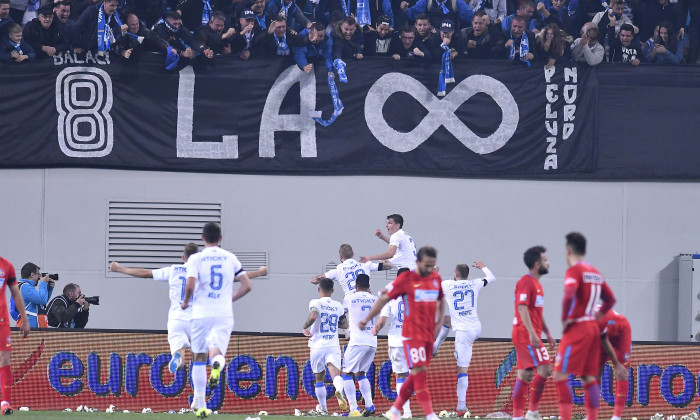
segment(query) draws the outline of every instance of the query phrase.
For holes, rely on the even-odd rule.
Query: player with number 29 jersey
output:
[[[310,329],[311,335],[308,345],[311,348],[319,348],[334,347],[339,350],[338,327],[338,320],[344,315],[344,310],[341,304],[329,297],[324,297],[311,300],[309,304],[309,311],[314,311],[318,313],[318,317],[312,325]],[[340,366],[340,360],[338,360],[336,366]]]

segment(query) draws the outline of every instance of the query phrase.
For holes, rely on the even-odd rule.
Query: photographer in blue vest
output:
[[[29,262],[24,265],[21,270],[21,274],[22,278],[18,281],[18,286],[23,298],[30,327],[34,328],[39,327],[44,328],[48,326],[46,315],[46,306],[53,292],[55,280],[58,280],[58,275],[50,275],[46,273],[42,274],[40,271],[40,267],[33,263]],[[17,326],[21,323],[14,299],[11,299],[10,308],[10,313],[13,319],[17,320]]]

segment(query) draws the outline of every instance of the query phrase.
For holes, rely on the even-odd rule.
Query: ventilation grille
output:
[[[257,271],[261,266],[268,266],[268,255],[266,251],[233,251],[238,258],[241,263],[244,270],[249,272],[253,271]],[[260,276],[259,279],[266,278],[268,276]]]
[[[387,279],[392,280],[392,281],[396,278],[398,270],[398,268],[392,268],[386,272]]]
[[[183,262],[181,258],[185,244],[194,241],[200,248],[204,245],[201,239],[203,225],[208,222],[221,223],[222,213],[221,203],[186,203],[109,201],[107,262],[118,261],[125,265],[153,269]]]

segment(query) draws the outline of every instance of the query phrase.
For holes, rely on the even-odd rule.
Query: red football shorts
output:
[[[600,331],[595,321],[586,321],[584,322],[576,322],[570,325],[563,335],[558,349],[554,365],[555,371],[582,376],[597,376],[599,369],[600,350],[601,346],[600,339]]]
[[[548,365],[552,363],[550,356],[547,349],[544,345],[537,349],[533,348],[529,342],[526,343],[522,342],[513,343],[516,351],[517,361],[517,369],[522,370],[534,368],[544,365]]]
[[[432,352],[433,342],[427,342],[420,340],[408,339],[403,341],[404,350],[406,359],[409,369],[422,366],[428,367],[430,364],[430,360],[432,356]]]
[[[0,323],[0,351],[12,351],[12,341],[10,328],[8,323]]]

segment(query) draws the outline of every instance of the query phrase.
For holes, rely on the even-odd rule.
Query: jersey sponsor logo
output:
[[[590,272],[584,272],[583,275],[583,283],[602,284],[603,282],[603,278],[599,274]]]
[[[416,289],[414,297],[415,302],[434,302],[438,300],[439,294],[439,290],[432,290]]]
[[[536,298],[535,306],[538,307],[543,307],[544,305],[544,296],[538,295]]]
[[[374,303],[376,300],[376,298],[355,298],[350,302],[353,303]]]
[[[3,269],[1,267],[0,270],[0,277],[4,278],[5,277],[5,273]]]
[[[218,256],[214,255],[216,256],[202,256],[200,261],[204,262],[207,261],[225,261],[227,258],[227,256]]]
[[[520,302],[524,302],[527,301],[527,294],[520,294]]]

